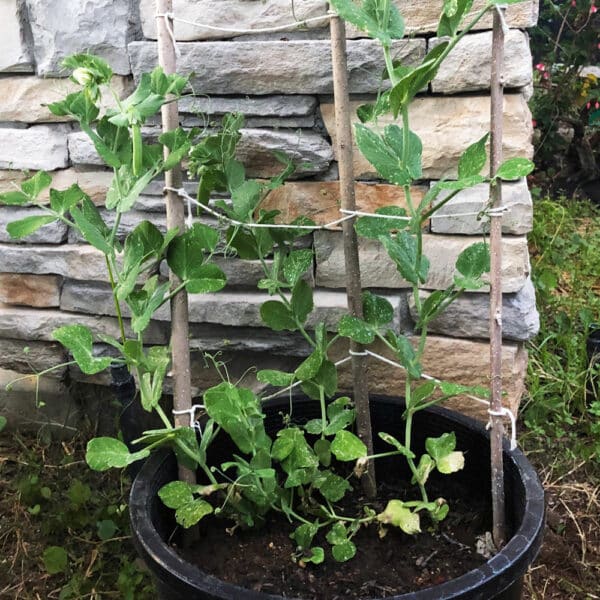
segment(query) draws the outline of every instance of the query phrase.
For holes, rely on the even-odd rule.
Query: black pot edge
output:
[[[457,578],[434,587],[387,598],[386,600],[432,600],[434,591],[438,600],[451,600],[477,587],[483,580],[510,570],[510,579],[505,582],[503,589],[487,590],[495,595],[510,587],[511,583],[522,577],[539,552],[543,535],[545,520],[544,490],[535,471],[520,449],[512,450],[505,439],[503,451],[505,465],[512,462],[512,467],[518,471],[527,491],[525,508],[521,525],[517,531],[502,550],[483,565]],[[155,491],[152,487],[153,474],[166,467],[165,463],[174,459],[167,451],[153,454],[146,462],[132,486],[130,497],[130,516],[132,528],[140,534],[133,537],[136,548],[144,560],[152,561],[161,572],[165,580],[174,579],[191,584],[203,579],[212,594],[220,594],[224,598],[243,598],[249,600],[284,600],[282,596],[256,592],[227,583],[203,571],[182,559],[170,546],[164,543],[145,515],[149,514]],[[489,434],[480,423],[459,413],[435,406],[429,410],[470,428],[489,439]],[[397,398],[382,396],[372,396],[372,400],[397,404],[401,401]],[[491,596],[472,596],[484,600]]]

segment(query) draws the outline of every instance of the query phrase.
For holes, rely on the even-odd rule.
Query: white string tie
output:
[[[207,24],[188,20],[176,17],[171,13],[160,14],[156,15],[157,17],[168,16],[175,22],[186,24],[197,28],[226,33],[242,34],[251,34],[270,33],[283,32],[292,29],[299,29],[307,26],[311,23],[329,21],[332,15],[329,12],[325,15],[299,20],[276,26],[252,29],[241,29],[222,27]]]
[[[505,214],[510,212],[511,210],[509,207],[505,206],[501,206],[497,207],[492,207],[486,210],[484,213],[490,217],[501,217]]]
[[[404,216],[399,216],[391,215],[376,213],[370,213],[356,210],[340,209],[340,212],[350,217],[360,216],[363,217],[372,217],[384,219],[389,219],[406,221],[410,221],[412,217]]]
[[[187,209],[186,226],[188,230],[192,228],[193,226],[193,219],[192,204],[189,198],[187,200],[186,198],[187,205]]]
[[[369,356],[369,352],[365,350],[366,351],[358,352],[350,350],[349,353],[352,357],[364,357]]]
[[[517,447],[517,440],[516,433],[517,427],[516,422],[516,418],[513,412],[506,407],[502,407],[501,410],[497,411],[490,409],[488,411],[489,416],[508,417],[511,422],[511,432],[510,449],[514,451]],[[491,421],[486,425],[486,429],[490,429],[492,425]]]
[[[156,13],[155,18],[164,18],[165,27],[172,41],[175,53],[178,58],[181,56],[180,50],[177,44],[172,24],[176,20],[174,13],[170,12],[164,13]]]
[[[182,415],[186,414],[189,415],[189,427],[194,428],[197,424],[195,414],[197,410],[205,410],[205,406],[202,404],[195,404],[188,409],[176,410],[172,410],[172,415]]]

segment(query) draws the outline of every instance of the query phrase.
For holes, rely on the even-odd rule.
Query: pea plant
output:
[[[52,113],[76,119],[114,175],[105,205],[115,216],[109,225],[90,199],[77,185],[61,192],[50,188],[50,206],[40,201],[40,193],[52,185],[50,175],[40,172],[22,184],[20,189],[0,196],[4,204],[37,206],[47,212],[9,224],[9,234],[20,238],[57,219],[64,222],[105,256],[121,337],[99,336],[98,340],[113,347],[117,356],[96,356],[91,331],[82,325],[59,327],[54,333],[84,373],[93,374],[114,364],[124,364],[136,375],[142,407],[159,415],[164,427],[147,431],[134,443],[141,449],[132,452],[118,439],[102,437],[89,441],[86,458],[91,469],[123,468],[160,447],[172,447],[180,464],[201,473],[199,484],[173,480],[158,491],[163,503],[174,511],[177,523],[189,528],[210,514],[233,520],[234,528],[259,526],[273,512],[283,514],[292,524],[293,558],[301,564],[323,562],[325,540],[335,561],[348,561],[357,553],[353,538],[362,526],[397,527],[409,535],[421,531],[421,512],[437,525],[450,510],[444,498],[430,499],[425,486],[433,470],[445,475],[463,468],[464,460],[452,432],[426,440],[425,453],[418,457],[412,447],[414,414],[455,395],[480,390],[436,380],[424,380],[422,363],[429,323],[463,291],[480,289],[489,266],[488,246],[482,241],[468,248],[458,257],[453,284],[421,300],[420,287],[428,281],[429,261],[423,251],[423,228],[428,219],[462,189],[491,180],[481,174],[486,162],[486,135],[466,149],[459,162],[458,180],[437,182],[417,206],[410,197],[411,183],[422,178],[422,142],[410,128],[408,108],[415,95],[432,80],[444,58],[495,2],[489,2],[468,24],[462,24],[473,2],[445,0],[438,33],[448,38],[432,50],[416,68],[395,63],[391,54],[392,40],[404,37],[403,18],[390,0],[332,0],[340,16],[381,42],[389,85],[374,104],[361,106],[355,131],[358,147],[384,180],[403,188],[409,208],[386,207],[356,222],[358,234],[381,242],[412,289],[419,335],[417,345],[390,327],[394,310],[386,300],[367,291],[362,294],[364,319],[344,316],[332,334],[323,322],[313,322],[314,293],[306,277],[314,262],[314,251],[298,241],[317,226],[305,216],[281,227],[279,212],[260,207],[269,192],[282,184],[295,168],[281,155],[282,173],[269,180],[250,179],[235,154],[244,122],[242,115],[226,115],[218,132],[176,130],[163,134],[155,145],[142,138],[142,126],[164,103],[183,94],[188,80],[177,75],[166,75],[159,69],[143,76],[133,94],[100,114],[100,87],[110,87],[111,69],[98,58],[79,54],[66,62],[81,90],[50,106]],[[320,416],[300,425],[287,415],[276,432],[266,431],[263,398],[227,378],[203,393],[204,414],[200,436],[193,427],[175,427],[161,404],[162,387],[170,362],[169,348],[144,345],[144,334],[155,311],[183,288],[190,293],[217,292],[226,285],[226,276],[210,259],[222,248],[244,260],[257,260],[265,272],[257,286],[270,297],[259,309],[264,323],[275,331],[297,331],[310,347],[310,355],[293,371],[259,370],[257,380],[285,390],[295,384],[318,405]],[[391,449],[379,455],[368,455],[367,445],[352,431],[357,417],[351,398],[338,395],[338,368],[332,359],[332,347],[343,337],[367,345],[379,339],[393,352],[406,371],[404,439],[400,440],[385,431],[376,433]],[[147,184],[185,158],[190,176],[199,182],[195,201],[199,211],[219,212],[226,229],[197,222],[184,232],[175,230],[164,233],[144,221],[120,242],[118,232],[122,214],[131,209]],[[367,503],[344,512],[339,505],[370,460],[397,455],[407,461],[419,500],[393,499],[379,512]],[[512,159],[504,163],[493,181],[520,178],[532,169],[528,160]],[[223,463],[211,464],[210,455],[215,439],[226,434],[237,448]],[[163,259],[182,282],[174,290],[156,274]],[[378,120],[389,112],[403,124],[378,127]],[[210,200],[214,191],[223,193],[229,200]],[[131,316],[129,331],[123,316],[126,306]],[[163,158],[161,143],[171,150],[168,159]]]

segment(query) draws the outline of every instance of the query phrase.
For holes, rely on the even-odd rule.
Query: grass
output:
[[[127,505],[128,481],[116,472],[101,474],[90,471],[84,461],[84,436],[67,442],[51,442],[32,435],[9,434],[0,436],[0,580],[0,599],[38,600],[57,599],[61,600],[113,598],[129,600],[149,600],[154,597],[149,578],[141,569],[129,540]]]
[[[600,598],[600,398],[598,386],[600,382],[600,363],[590,367],[585,341],[593,324],[600,322],[600,210],[590,203],[563,199],[555,200],[537,200],[534,209],[534,229],[530,237],[532,271],[540,316],[540,333],[529,346],[528,393],[522,409],[522,420],[525,426],[521,442],[538,471],[546,490],[547,506],[547,523],[544,546],[538,559],[526,579],[526,597],[532,600],[592,600]]]

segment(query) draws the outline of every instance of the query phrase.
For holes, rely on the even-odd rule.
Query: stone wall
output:
[[[251,176],[271,176],[280,169],[272,150],[283,150],[298,164],[295,177],[267,198],[268,207],[280,209],[287,219],[306,213],[321,224],[337,218],[339,205],[328,29],[322,23],[277,34],[232,34],[176,23],[180,72],[191,74],[194,96],[180,102],[181,123],[186,127],[214,121],[228,111],[241,111],[247,116],[240,153]],[[89,0],[80,4],[61,0],[0,0],[0,191],[6,191],[25,176],[21,170],[49,169],[58,189],[77,182],[101,208],[111,179],[88,139],[66,119],[54,117],[44,106],[72,89],[59,61],[73,52],[89,50],[107,59],[117,74],[118,89],[125,96],[142,73],[157,65],[156,28],[153,0]],[[34,380],[24,378],[11,392],[3,389],[9,380],[65,360],[65,353],[51,338],[52,329],[65,324],[84,323],[98,333],[116,334],[117,326],[102,256],[56,223],[17,243],[5,231],[6,222],[37,212],[31,208],[0,207],[0,412],[22,420],[43,418],[33,412]],[[453,51],[428,90],[424,90],[412,107],[412,126],[424,142],[424,180],[413,190],[417,197],[439,178],[453,178],[461,152],[489,128],[490,19],[484,19]],[[254,287],[261,275],[258,265],[236,259],[222,262],[231,283],[224,293],[190,298],[191,346],[194,351],[193,383],[197,392],[217,381],[202,357],[202,351],[222,351],[233,379],[257,363],[263,367],[294,366],[309,350],[296,335],[275,334],[263,327],[258,309],[265,296]],[[532,223],[532,202],[525,181],[505,186],[505,204],[511,209],[504,220],[504,372],[508,403],[515,408],[522,393],[526,362],[523,344],[535,334],[538,327],[526,239]],[[484,291],[465,295],[433,324],[424,362],[427,373],[467,383],[488,382],[488,296]],[[531,156],[531,118],[526,102],[532,83],[531,59],[526,29],[536,23],[537,2],[529,0],[509,6],[505,74],[505,156]],[[485,186],[462,192],[431,220],[425,245],[433,266],[422,295],[445,286],[452,278],[454,258],[486,229],[486,223],[462,214],[476,212],[488,201]],[[292,20],[290,0],[174,0],[176,17],[236,29],[253,29],[287,24]],[[341,232],[319,232],[311,237],[317,258],[311,282],[315,287],[315,320],[324,319],[331,329],[346,307]],[[404,332],[412,332],[411,304],[406,286],[378,243],[363,241],[361,259],[364,286],[381,292],[396,308],[395,327]],[[394,43],[393,54],[410,65],[436,44],[435,28],[442,1],[395,0],[405,16],[411,38]],[[352,99],[357,103],[378,91],[383,62],[376,44],[349,29],[348,54]],[[107,376],[85,377],[73,367],[64,367],[45,378],[41,391],[50,412],[45,418],[66,420],[75,383],[107,385]],[[403,192],[377,180],[371,166],[356,151],[354,164],[359,207],[367,212],[385,204],[404,204]],[[124,235],[145,217],[164,230],[165,215],[160,181],[147,188],[133,211],[123,219],[119,234]],[[372,388],[377,392],[402,393],[402,373],[374,363],[370,366]],[[169,313],[161,310],[147,332],[149,344],[167,343],[169,332]],[[295,11],[299,19],[326,15],[327,3],[321,0],[296,0]],[[459,408],[482,415],[483,408],[459,401]],[[350,384],[347,372],[341,383]]]

